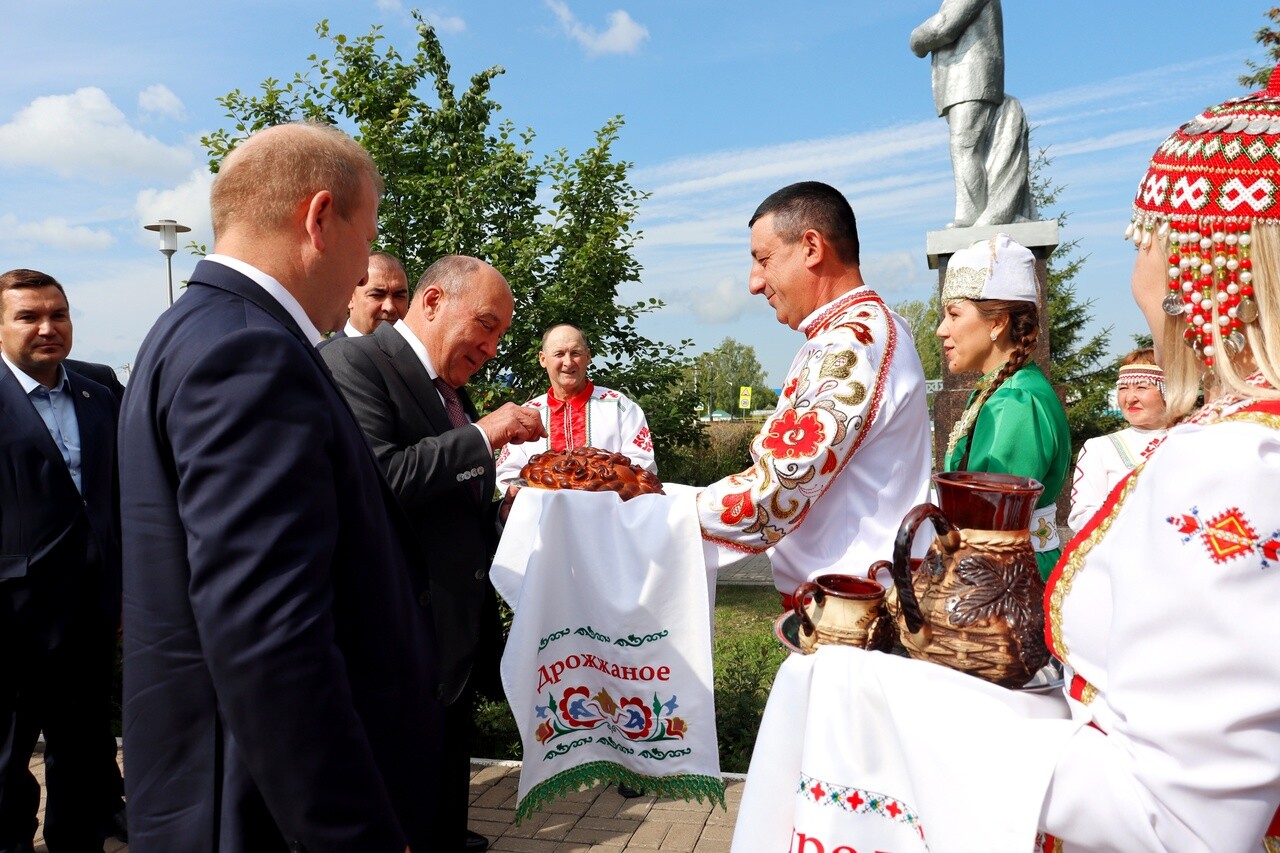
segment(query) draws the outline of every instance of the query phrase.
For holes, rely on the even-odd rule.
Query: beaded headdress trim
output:
[[[1210,369],[1220,352],[1235,356],[1246,344],[1242,326],[1257,320],[1250,252],[1255,224],[1280,224],[1280,66],[1276,67],[1264,90],[1210,108],[1178,129],[1156,151],[1134,201],[1132,217],[1124,235],[1142,249],[1151,246],[1153,235],[1169,242],[1168,293],[1162,305],[1167,315],[1186,317],[1185,339]]]
[[[1157,386],[1163,396],[1165,389],[1164,372],[1159,366],[1151,364],[1131,364],[1120,366],[1116,387],[1151,385]]]

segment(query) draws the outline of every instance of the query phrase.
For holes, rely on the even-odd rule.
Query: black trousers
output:
[[[457,700],[444,709],[445,739],[438,787],[439,793],[438,823],[441,841],[439,849],[445,853],[461,853],[464,847],[469,805],[470,757],[475,737],[474,708],[477,694],[469,683]]]
[[[111,712],[110,689],[114,674],[115,632],[97,627],[79,630],[63,638],[56,649],[47,650],[2,631],[13,642],[0,657],[0,853],[29,849],[37,826],[39,785],[28,767],[40,732],[44,731],[46,799],[44,837],[50,853],[101,852],[107,820],[119,803],[120,776],[116,764],[116,743],[110,727]]]

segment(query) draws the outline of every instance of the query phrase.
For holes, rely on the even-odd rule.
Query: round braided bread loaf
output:
[[[551,489],[573,489],[589,491],[612,491],[618,493],[624,501],[641,494],[663,494],[662,485],[656,476],[630,461],[625,455],[589,447],[558,451],[550,451],[534,455],[522,469],[520,475],[532,487]]]

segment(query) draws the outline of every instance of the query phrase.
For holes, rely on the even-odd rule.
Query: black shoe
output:
[[[488,839],[475,832],[468,829],[466,835],[464,846],[465,853],[481,853],[488,849],[490,843]]]
[[[628,786],[619,784],[617,787],[618,792],[621,797],[630,799],[640,797],[645,795],[645,791],[632,788]]]
[[[126,815],[126,810],[123,805],[119,810],[112,815],[107,821],[105,831],[107,836],[126,843],[128,842],[128,833]]]

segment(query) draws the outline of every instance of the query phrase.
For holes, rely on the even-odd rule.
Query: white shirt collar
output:
[[[36,389],[44,386],[39,382],[13,363],[5,354],[0,353],[0,357],[13,374],[22,387],[25,394],[29,395]],[[66,376],[65,368],[60,364],[58,368],[58,380],[51,390],[65,390]]]
[[[321,334],[295,297],[276,279],[244,261],[225,255],[214,253],[206,256],[205,260],[218,263],[242,274],[257,284],[282,306],[299,327],[305,337],[315,346],[322,340]]]
[[[364,333],[359,330],[348,320],[343,329],[343,333],[348,337],[359,337],[364,336]]]
[[[425,367],[433,383],[438,374],[424,345],[410,329],[406,322],[396,322],[392,327],[403,337]]]

